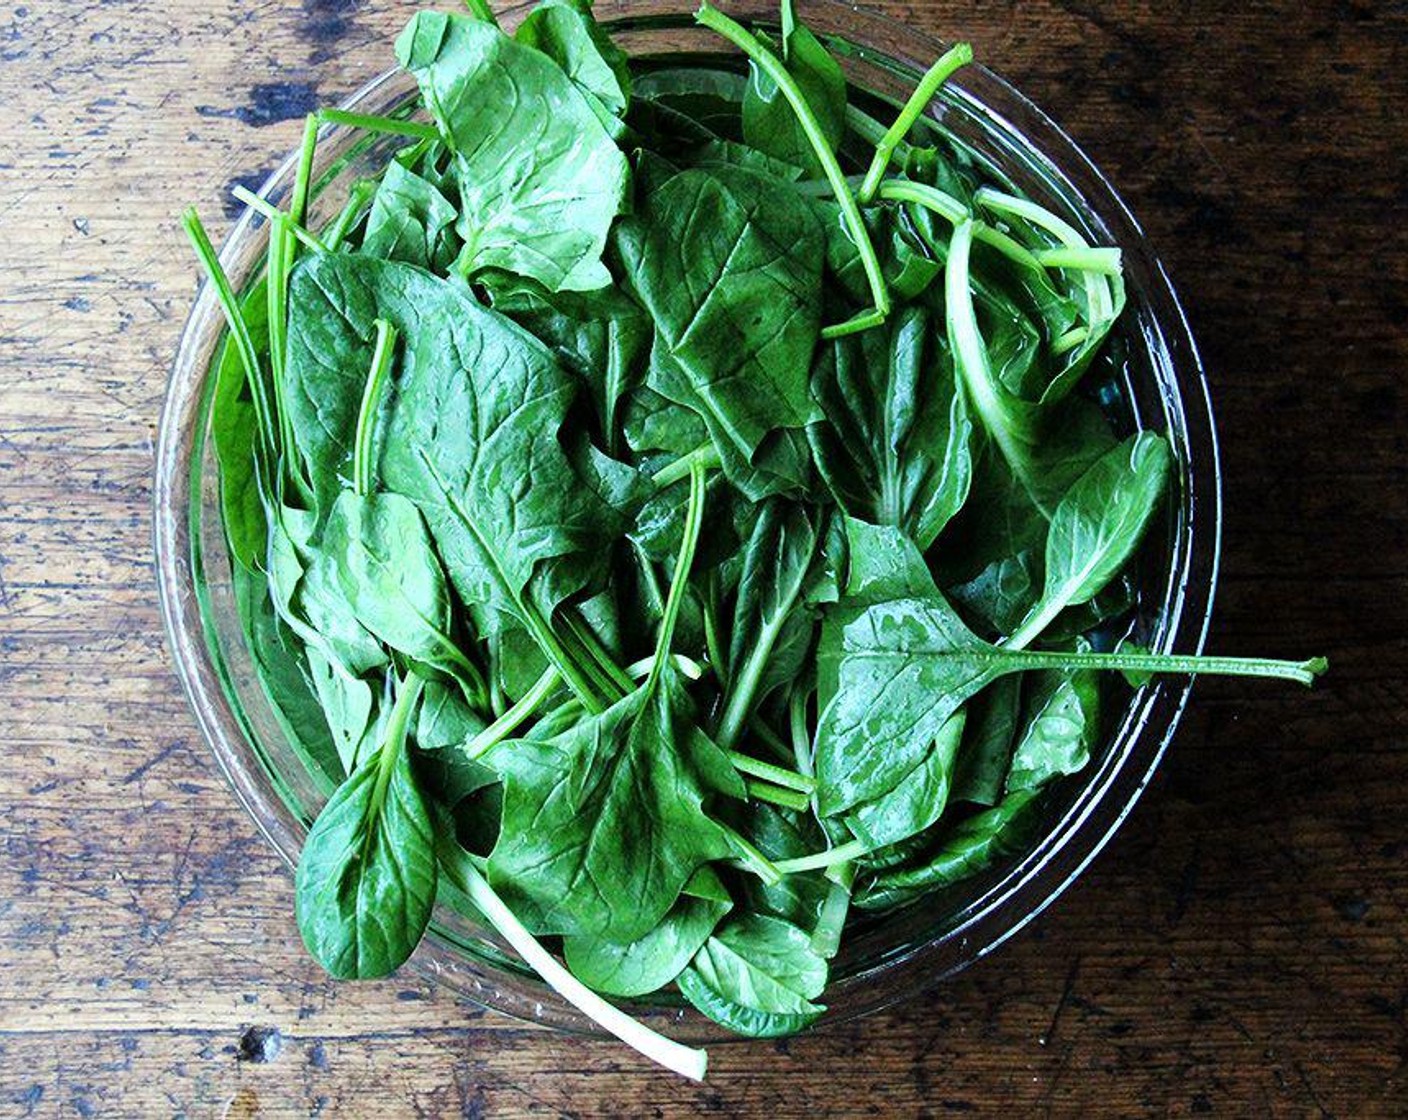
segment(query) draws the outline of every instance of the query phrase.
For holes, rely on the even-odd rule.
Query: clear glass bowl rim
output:
[[[1066,133],[1021,93],[984,66],[965,68],[945,96],[1009,128],[1060,180],[1071,185],[1096,233],[1124,251],[1132,317],[1138,309],[1142,341],[1168,372],[1164,418],[1177,427],[1183,524],[1166,587],[1156,649],[1201,652],[1211,618],[1223,526],[1220,459],[1206,374],[1179,299],[1137,221],[1109,181]],[[921,942],[903,945],[874,963],[832,982],[821,1026],[875,1011],[932,987],[997,948],[1043,911],[1074,881],[1123,823],[1154,774],[1187,704],[1191,681],[1160,680],[1135,692],[1094,775],[1041,842],[949,918],[944,930]],[[203,349],[210,353],[224,324],[208,284],[203,284],[183,330],[161,417],[153,492],[153,534],[160,605],[173,660],[203,735],[237,798],[287,864],[295,863],[305,829],[272,786],[227,695],[223,668],[206,637],[198,580],[202,578],[195,519],[201,511],[200,473],[209,390],[208,367],[191,359]],[[472,1001],[515,1017],[573,1032],[600,1033],[594,1024],[534,978],[474,957],[432,933],[411,963]],[[944,50],[941,42],[881,14],[830,0],[798,0],[797,14],[817,31],[844,36],[863,59],[917,73]],[[597,16],[611,30],[690,28],[692,5],[675,0],[619,0],[597,4]],[[631,1002],[633,1013],[680,1038],[716,1042],[733,1038],[689,1009]],[[388,70],[346,100],[342,107],[368,111],[404,76]],[[247,211],[234,225],[220,252],[227,262],[261,224]],[[775,5],[748,0],[727,8],[737,19],[765,23],[774,19]],[[296,160],[294,153],[271,176],[259,193],[272,195],[289,185]],[[320,141],[320,154],[348,139],[349,130],[327,125]],[[525,3],[500,14],[512,27],[531,6]]]

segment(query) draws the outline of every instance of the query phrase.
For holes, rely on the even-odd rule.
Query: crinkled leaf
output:
[[[741,1006],[772,1015],[808,1016],[825,1010],[812,1002],[824,990],[828,971],[827,962],[813,950],[809,935],[790,922],[770,916],[745,913],[728,920],[707,940],[688,971],[697,975],[712,991]]]
[[[866,909],[881,910],[904,904],[930,891],[965,880],[992,868],[1002,859],[1022,850],[1031,840],[1039,817],[1037,796],[1029,791],[1008,795],[998,806],[969,818],[951,828],[941,837],[933,850],[913,864],[881,872],[855,894],[856,905]]]
[[[729,840],[703,809],[706,788],[698,753],[710,745],[689,733],[677,684],[648,694],[642,689],[548,741],[531,737],[502,743],[484,758],[504,779],[503,833],[489,860],[489,879],[522,920],[538,933],[558,933],[630,942],[644,935],[667,914],[697,867],[731,853]]]
[[[847,99],[846,79],[839,65],[813,33],[791,17],[790,3],[785,3],[781,43],[774,44],[764,36],[765,44],[774,50],[802,92],[831,150],[836,150],[844,136]],[[822,177],[822,166],[801,125],[796,112],[777,85],[756,63],[750,63],[749,79],[742,105],[743,137],[748,144],[778,160],[803,168],[812,179]]]
[[[903,529],[925,550],[967,499],[971,478],[970,427],[964,394],[955,382],[950,358],[939,341],[930,318],[922,309],[912,308],[896,314],[886,326],[837,339],[813,376],[813,391],[825,410],[825,418],[807,428],[818,470],[843,510],[850,516]]]
[[[631,80],[627,56],[597,23],[586,0],[545,0],[526,16],[513,35],[517,41],[540,51],[553,59],[590,102],[601,107],[597,115],[609,132],[619,124],[610,118],[624,117],[630,101]]]
[[[454,230],[457,210],[434,185],[394,160],[389,163],[373,198],[359,252],[378,258],[400,261],[442,273],[447,270],[459,252],[460,244]]]
[[[595,990],[612,995],[627,997],[648,995],[673,981],[702,947],[724,915],[732,908],[732,901],[715,873],[706,866],[698,871],[665,918],[641,938],[625,944],[592,937],[567,937],[562,940],[565,959],[574,974]]]
[[[736,167],[682,171],[640,200],[636,214],[620,223],[618,245],[629,285],[651,313],[663,339],[705,413],[724,439],[751,461],[766,437],[777,429],[801,427],[817,416],[806,379],[820,323],[821,232],[810,210],[787,185]]]
[[[550,289],[598,289],[611,281],[600,258],[609,229],[624,200],[629,173],[627,162],[581,90],[552,58],[503,34],[494,26],[460,14],[421,12],[414,17],[395,44],[400,64],[415,75],[425,101],[455,152],[460,208],[457,230],[465,245],[455,268],[468,276],[487,268],[499,268],[534,278]]]
[[[961,708],[939,729],[934,741],[909,773],[900,778],[895,787],[877,799],[857,806],[846,815],[845,824],[871,851],[897,843],[926,830],[939,819],[947,805],[953,780],[954,766],[965,726],[965,713]]]
[[[1006,782],[1008,793],[1038,790],[1054,779],[1081,771],[1089,762],[1091,749],[1099,732],[1100,706],[1099,674],[1089,669],[1036,674],[1037,682],[1028,706],[1030,714],[1026,726],[1016,744]]]

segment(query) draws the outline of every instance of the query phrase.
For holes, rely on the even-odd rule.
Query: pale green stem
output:
[[[267,456],[277,456],[279,452],[276,422],[261,373],[258,354],[239,302],[227,275],[195,209],[190,207],[183,215],[183,226],[213,288],[231,333],[251,393],[257,424]]]
[[[418,139],[439,140],[440,136],[438,129],[432,124],[358,113],[339,109],[320,109],[317,115],[323,122]]]
[[[438,845],[441,865],[450,879],[468,898],[489,923],[534,971],[552,988],[604,1029],[651,1060],[671,1071],[697,1081],[704,1079],[707,1067],[707,1054],[703,1051],[687,1047],[668,1039],[633,1019],[581,983],[541,945],[497,894],[474,864],[472,857],[454,842],[443,837]]]
[[[806,795],[793,790],[775,786],[769,783],[745,779],[745,785],[749,798],[773,804],[796,811],[803,811],[810,807],[810,798]]]
[[[901,110],[896,120],[877,144],[874,156],[858,195],[861,204],[869,203],[875,196],[896,147],[904,138],[943,84],[956,71],[973,60],[971,44],[959,43],[951,48],[935,62],[923,76]]]
[[[352,227],[359,218],[364,207],[376,192],[377,184],[373,181],[361,180],[351,188],[348,201],[339,215],[326,232],[324,242],[329,252],[338,250]]]
[[[354,489],[358,495],[365,497],[371,493],[374,481],[372,457],[376,426],[376,414],[392,362],[397,335],[396,329],[387,321],[378,319],[375,324],[377,334],[369,375],[366,381],[355,428],[353,468]]]
[[[1325,658],[1317,658],[1296,662],[1269,659],[1186,656],[1166,654],[1102,653],[1071,651],[1014,651],[1001,657],[1010,663],[1014,670],[1055,668],[1062,669],[1126,670],[1160,673],[1180,673],[1284,679],[1308,686],[1329,667]]]
[[[292,232],[295,237],[307,247],[321,253],[327,253],[328,247],[310,232],[293,223],[287,214],[242,186],[236,186],[232,192],[234,197],[275,224],[275,228],[286,228]]]
[[[544,700],[561,684],[562,678],[556,668],[549,666],[524,695],[488,726],[472,737],[464,747],[464,754],[470,759],[477,759],[515,731],[524,721],[531,717]]]
[[[721,459],[715,446],[710,443],[701,446],[671,462],[651,477],[651,484],[658,489],[663,489],[688,477],[697,463],[708,469],[718,469],[721,465]]]
[[[657,640],[654,665],[644,687],[649,694],[656,687],[668,659],[675,629],[688,585],[688,578],[702,527],[706,480],[706,467],[698,461],[691,463],[689,497],[681,544],[675,567]]]
[[[865,844],[858,840],[852,840],[826,851],[786,860],[775,861],[774,865],[779,872],[785,875],[823,869],[850,862],[867,854],[868,850]]]
[[[815,779],[767,762],[753,758],[738,751],[728,750],[726,753],[734,767],[741,773],[770,782],[777,785],[809,795],[815,791],[816,785]]]

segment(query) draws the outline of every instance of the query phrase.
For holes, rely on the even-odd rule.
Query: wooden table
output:
[[[175,217],[193,199],[217,226],[231,185],[258,182],[295,140],[303,111],[344,96],[389,62],[389,41],[411,6],[390,3],[50,0],[0,8],[0,810],[0,1116],[565,1115],[929,1115],[950,1112],[1368,1116],[1408,1109],[1408,826],[1408,584],[1408,238],[1408,16],[1403,5],[1356,0],[1267,3],[887,3],[892,13],[950,38],[962,37],[1063,122],[1123,189],[1179,282],[1212,372],[1228,476],[1225,563],[1213,648],[1226,652],[1332,656],[1333,674],[1313,693],[1273,684],[1204,683],[1163,771],[1116,842],[1059,905],[998,954],[936,992],[889,1014],[794,1041],[722,1048],[703,1088],[660,1076],[621,1046],[553,1037],[459,1002],[413,975],[358,986],[330,984],[300,951],[288,878],[215,773],[169,667],[155,605],[147,523],[154,430],[169,360],[197,278]]]

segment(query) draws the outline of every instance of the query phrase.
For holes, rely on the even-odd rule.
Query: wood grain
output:
[[[0,1116],[144,1116],[890,1115],[987,1114],[1402,1116],[1408,1051],[1408,750],[1408,505],[1404,371],[1408,366],[1408,9],[1369,0],[1282,2],[883,4],[894,15],[949,38],[962,37],[1061,120],[1123,189],[1179,283],[1212,372],[1229,484],[1224,576],[1212,646],[1225,652],[1332,655],[1333,673],[1314,693],[1254,685],[1205,684],[1160,776],[1119,838],[1061,903],[998,954],[935,993],[887,1014],[788,1043],[721,1047],[704,1088],[660,1077],[618,1046],[553,1037],[462,1004],[414,977],[358,986],[329,984],[302,956],[292,924],[290,880],[221,784],[182,701],[160,638],[147,533],[154,427],[173,344],[197,279],[175,219],[189,200],[215,218],[231,183],[257,181],[293,144],[305,109],[345,95],[389,61],[389,41],[409,6],[378,3],[70,0],[0,9],[0,741]]]

